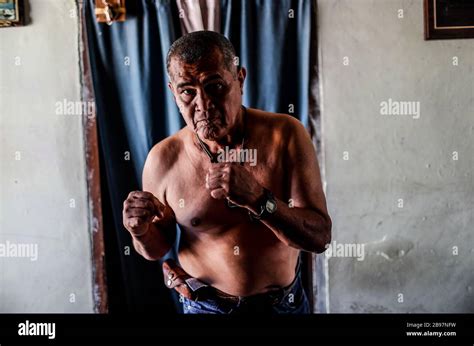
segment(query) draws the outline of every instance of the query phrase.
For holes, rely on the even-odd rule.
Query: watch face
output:
[[[274,213],[276,210],[277,206],[274,200],[267,200],[265,206],[268,213]]]

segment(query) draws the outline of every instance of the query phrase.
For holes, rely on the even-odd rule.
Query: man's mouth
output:
[[[202,137],[202,138],[210,140],[215,140],[219,135],[221,131],[226,125],[225,119],[222,113],[216,110],[215,112],[204,114],[198,114],[201,116],[194,123],[194,131]]]
[[[200,119],[199,120],[195,122],[194,126],[195,130],[198,130],[202,128],[212,128],[221,127],[223,123],[221,117],[219,116],[214,116],[216,117]]]
[[[219,130],[222,126],[222,122],[220,118],[214,118],[212,119],[202,119],[195,123],[195,129],[196,133],[198,133],[205,139],[206,139],[210,140],[215,139],[219,132]]]
[[[198,127],[197,132],[201,132],[204,138],[209,139],[214,138],[217,134],[220,127],[219,124],[214,123],[216,122],[207,122],[202,124],[202,125]]]

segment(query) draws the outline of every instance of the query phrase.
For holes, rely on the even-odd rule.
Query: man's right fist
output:
[[[130,232],[133,237],[139,237],[148,232],[151,224],[164,218],[166,206],[159,201],[152,193],[144,191],[132,191],[128,196],[123,205],[123,223],[126,229]]]

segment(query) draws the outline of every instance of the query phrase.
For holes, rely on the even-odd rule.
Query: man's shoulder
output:
[[[296,118],[290,115],[281,113],[277,113],[269,112],[257,109],[250,109],[254,122],[261,125],[266,128],[267,131],[270,130],[277,132],[284,135],[289,135],[297,133],[301,131],[305,131],[303,124]]]
[[[145,165],[147,165],[154,168],[155,172],[157,168],[161,171],[166,171],[170,169],[175,164],[178,159],[179,155],[183,148],[183,142],[182,137],[180,131],[175,134],[168,137],[155,144],[151,149],[148,154]]]

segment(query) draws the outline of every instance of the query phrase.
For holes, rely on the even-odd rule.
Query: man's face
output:
[[[223,62],[223,55],[217,50],[195,64],[187,64],[174,57],[170,61],[169,71],[171,80],[168,85],[173,93],[176,102],[187,125],[202,138],[211,141],[218,141],[226,136],[235,124],[242,102],[242,90],[245,77],[245,70],[243,69],[233,74],[227,70]]]

